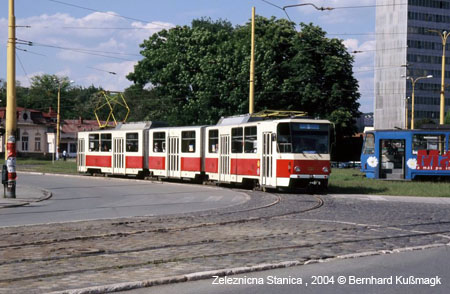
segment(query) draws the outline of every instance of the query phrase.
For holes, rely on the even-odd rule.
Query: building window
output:
[[[138,133],[127,133],[126,136],[126,144],[127,148],[126,151],[129,152],[138,152],[139,148],[138,147]]]
[[[242,153],[243,149],[243,128],[232,128],[232,153]]]
[[[40,135],[36,135],[35,140],[35,151],[41,151],[41,139]]]
[[[99,151],[99,134],[89,134],[89,151]]]
[[[182,146],[181,151],[184,152],[191,153],[195,152],[195,131],[183,131],[182,134]]]
[[[77,151],[77,147],[76,143],[71,143],[69,148],[69,152],[72,153],[76,153]]]
[[[165,144],[166,146],[165,137],[165,132],[154,132],[153,135],[153,145],[154,143],[153,150],[155,152],[165,152]]]
[[[209,130],[209,138],[208,145],[209,153],[217,153],[218,151],[218,140],[219,142],[218,134],[218,130]]]
[[[257,151],[257,127],[255,126],[251,126],[253,127],[245,127],[244,132],[245,133],[244,140],[245,144],[244,145],[244,152],[247,153],[256,153]]]
[[[21,139],[22,143],[22,151],[28,151],[28,134],[25,132],[24,132]]]

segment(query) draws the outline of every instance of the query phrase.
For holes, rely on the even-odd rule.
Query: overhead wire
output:
[[[103,57],[120,60],[127,61],[135,61],[137,60],[133,60],[115,56],[110,56],[113,55],[118,55],[131,56],[142,57],[140,56],[142,55],[119,52],[104,51],[98,50],[79,48],[73,48],[54,45],[47,44],[36,42],[18,39],[17,38],[18,44],[22,45],[33,46],[53,48],[55,49],[71,51],[88,55],[98,56]],[[107,54],[111,54],[112,55],[107,55]]]
[[[153,21],[144,20],[132,17],[125,16],[115,13],[104,11],[99,10],[86,7],[62,1],[54,0],[48,0],[48,1],[60,4],[77,8],[90,11],[106,14],[112,16],[121,18],[129,20],[137,21],[146,23],[150,23],[154,25],[158,26],[162,28],[173,28],[173,26],[159,23],[157,23]]]
[[[23,71],[30,85],[31,85],[31,82],[28,76],[27,71],[26,71],[24,66],[22,62],[18,53],[16,51],[16,56]]]

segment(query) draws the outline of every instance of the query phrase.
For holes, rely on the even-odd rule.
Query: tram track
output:
[[[306,263],[312,260],[330,259],[343,254],[367,252],[375,249],[394,250],[412,246],[434,244],[441,246],[448,245],[450,232],[449,221],[443,227],[432,227],[441,223],[370,224],[358,223],[350,219],[341,221],[326,218],[335,207],[331,201],[326,205],[329,199],[320,195],[302,195],[277,193],[263,203],[254,202],[246,206],[230,207],[221,211],[203,212],[173,217],[130,218],[126,219],[73,224],[66,226],[71,230],[62,232],[67,235],[71,232],[83,233],[85,228],[89,230],[89,235],[64,238],[54,238],[29,242],[18,242],[0,246],[4,257],[0,263],[0,272],[6,273],[0,279],[0,288],[4,285],[14,285],[26,288],[33,281],[44,281],[41,283],[51,283],[76,277],[80,280],[89,280],[99,272],[112,277],[127,274],[163,272],[169,274],[189,273],[196,270],[206,270],[214,266],[221,266],[225,263],[235,266],[292,260]],[[57,230],[51,235],[51,228],[45,228],[45,237],[58,236]],[[95,234],[96,230],[104,227],[105,234]],[[38,229],[33,238],[40,237]],[[65,228],[62,223],[58,228]],[[306,213],[317,210],[312,214]]]
[[[162,226],[157,228],[131,231],[122,231],[103,234],[97,234],[82,236],[77,236],[66,238],[59,238],[29,242],[15,243],[4,245],[0,245],[0,249],[15,248],[30,246],[35,246],[48,245],[54,243],[64,243],[76,241],[84,241],[98,239],[117,237],[126,237],[134,235],[149,233],[166,233],[206,227],[221,226],[232,224],[243,223],[286,216],[310,211],[321,207],[324,202],[318,195],[311,195],[316,199],[317,203],[311,207],[303,209],[280,214],[276,214],[268,216],[263,216],[247,218],[241,218],[217,222],[206,222],[194,224],[186,226],[166,227]],[[282,196],[279,194],[275,194],[276,200],[268,204],[257,207],[235,211],[203,215],[200,217],[205,217],[227,215],[262,210],[278,205],[282,202]],[[171,221],[186,218],[192,219],[192,216],[184,217],[171,218]],[[167,221],[167,219],[163,219],[162,221]],[[145,221],[139,221],[145,224]],[[132,222],[125,222],[128,224]]]
[[[105,271],[119,269],[126,269],[168,263],[190,261],[197,259],[204,259],[222,257],[234,255],[241,255],[261,253],[273,251],[293,250],[296,249],[309,248],[320,245],[321,246],[333,246],[351,243],[358,243],[385,240],[410,238],[414,237],[436,235],[450,233],[450,230],[442,231],[406,234],[394,236],[389,236],[370,238],[353,239],[331,242],[319,242],[307,244],[283,246],[276,246],[245,250],[230,251],[213,254],[202,254],[171,258],[167,259],[158,259],[148,260],[144,262],[123,264],[117,265],[98,267],[89,267],[89,268],[43,274],[18,277],[14,278],[0,279],[0,283],[5,283],[19,281],[24,281],[34,279],[39,279],[51,277],[57,277],[74,274],[79,274],[94,271]],[[323,256],[322,259],[331,258],[335,256]],[[78,258],[90,257],[92,255],[84,256],[73,257]],[[45,261],[47,260],[37,260],[29,262],[36,262]],[[140,250],[132,250],[129,252],[137,252]],[[52,261],[56,261],[61,259],[50,260]],[[115,254],[119,254],[122,252],[117,252]]]

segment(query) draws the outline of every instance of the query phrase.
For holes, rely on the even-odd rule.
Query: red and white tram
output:
[[[246,115],[221,119],[217,125],[207,127],[205,131],[205,175],[211,180],[232,183],[239,183],[250,181],[263,187],[276,187],[305,186],[312,182],[319,184],[323,187],[327,187],[330,170],[329,138],[330,128],[330,122],[325,120],[319,120],[295,118],[268,120],[263,120]]]
[[[200,126],[194,126],[190,127],[173,127],[153,129],[149,131],[149,151],[148,162],[149,174],[153,176],[168,178],[187,178],[191,179],[195,178],[199,179],[204,174],[203,161],[203,157],[204,153],[203,149],[204,127]]]
[[[306,186],[311,183],[318,184],[323,188],[327,188],[330,171],[330,121],[300,118],[265,119],[248,115],[221,118],[218,124],[213,126],[165,127],[152,123],[132,123],[119,125],[116,129],[79,133],[78,172],[98,172],[108,174],[133,175],[141,174],[164,178],[191,179],[202,179],[220,183],[249,183],[263,187],[287,187]]]
[[[139,122],[137,123],[120,124],[114,129],[109,129],[94,131],[86,131],[78,133],[77,158],[77,164],[78,172],[91,173],[99,173],[117,175],[132,175],[145,174],[148,169],[148,130],[154,127],[158,127],[166,124],[151,122]]]

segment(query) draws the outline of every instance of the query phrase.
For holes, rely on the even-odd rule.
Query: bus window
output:
[[[208,135],[208,147],[209,153],[217,153],[218,151],[218,144],[219,140],[218,135],[218,130],[209,130]]]
[[[101,151],[102,151],[106,152],[111,151],[112,142],[111,139],[111,134],[109,133],[105,134],[101,134],[100,141],[101,147]]]
[[[374,154],[375,152],[375,143],[374,134],[372,133],[367,133],[365,137],[363,152],[365,154]]]
[[[195,131],[183,131],[181,137],[182,135],[182,146],[181,151],[187,153],[191,153],[195,152]]]
[[[245,136],[244,137],[244,152],[247,153],[256,153],[257,151],[257,128],[256,126],[252,126],[250,127],[245,127],[244,132]]]
[[[413,144],[412,148],[413,150],[413,154],[417,154],[418,150],[440,150],[441,155],[445,153],[444,147],[445,145],[445,135],[435,134],[414,134],[413,137]]]
[[[153,151],[156,152],[165,152],[165,133],[163,132],[154,132],[153,135],[153,142],[154,146]]]
[[[240,126],[239,128],[232,128],[232,153],[242,153],[243,149],[243,130]]]
[[[138,133],[127,133],[126,136],[126,151],[129,152],[138,152]]]
[[[99,151],[99,134],[89,134],[89,151]]]

